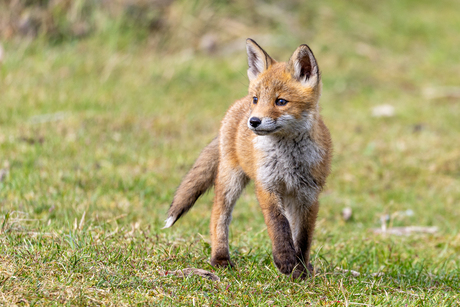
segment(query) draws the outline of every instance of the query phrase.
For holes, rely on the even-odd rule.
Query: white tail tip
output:
[[[169,218],[165,220],[165,226],[161,229],[165,229],[171,227],[174,222],[174,218],[175,217],[171,216]]]

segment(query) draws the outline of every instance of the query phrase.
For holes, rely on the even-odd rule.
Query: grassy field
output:
[[[6,53],[0,67],[0,304],[24,306],[66,305],[241,306],[460,306],[460,78],[459,1],[398,1],[378,2],[329,0],[310,4],[298,4],[281,8],[257,2],[256,11],[279,14],[276,24],[240,27],[236,44],[221,45],[218,53],[210,55],[196,49],[190,41],[171,43],[162,49],[128,31],[109,31],[81,39],[52,44],[40,38],[32,42],[12,40],[1,42]],[[299,44],[308,43],[315,53],[323,75],[322,114],[332,134],[335,149],[332,173],[322,197],[312,257],[318,275],[308,280],[294,282],[279,273],[272,262],[270,242],[251,184],[236,205],[231,226],[230,250],[235,270],[213,269],[209,263],[210,252],[209,223],[212,193],[205,196],[171,229],[161,230],[174,191],[202,148],[216,135],[221,119],[233,101],[247,94],[245,37],[253,37],[277,60],[286,60]],[[389,228],[409,226],[437,227],[435,234],[417,233],[405,236],[375,234],[383,226]],[[219,282],[193,276],[182,278],[167,273],[182,268],[203,268],[221,277]],[[373,107],[386,104],[395,107],[391,117],[373,116]],[[244,12],[233,11],[221,4],[217,15],[227,13],[244,26]],[[194,15],[216,9],[196,2]],[[193,20],[177,7],[186,29]],[[340,212],[351,207],[353,216],[345,222]]]

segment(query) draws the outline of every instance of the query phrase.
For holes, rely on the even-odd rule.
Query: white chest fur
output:
[[[317,144],[313,142],[307,133],[303,133],[293,137],[284,137],[275,135],[257,136],[254,140],[254,145],[256,149],[262,152],[263,158],[258,166],[257,179],[266,189],[277,194],[282,198],[288,197],[292,197],[301,203],[308,206],[315,200],[320,190],[320,188],[311,174],[311,168],[322,160],[324,152]]]

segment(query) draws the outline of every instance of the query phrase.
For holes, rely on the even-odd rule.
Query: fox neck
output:
[[[289,132],[277,133],[255,137],[254,142],[255,148],[261,151],[265,159],[272,158],[280,158],[288,156],[290,157],[289,162],[298,165],[302,164],[309,168],[321,161],[324,151],[317,140],[316,132],[317,130],[317,121],[307,121],[303,126],[304,129],[293,130],[289,130]]]
[[[308,204],[313,203],[317,196],[321,188],[311,174],[311,169],[323,160],[325,153],[314,134],[317,129],[318,121],[309,121],[309,129],[305,129],[294,131],[288,134],[275,134],[263,136],[256,136],[254,140],[254,146],[262,155],[262,159],[259,161],[257,179],[266,189],[276,193],[292,195],[297,198]]]
[[[314,203],[321,188],[316,180],[312,175],[311,170],[319,163],[323,160],[324,152],[310,137],[309,133],[299,134],[294,138],[286,138],[269,135],[267,136],[257,136],[255,140],[255,146],[262,154],[262,158],[259,162],[257,168],[257,179],[262,185],[266,189],[281,197],[283,195],[289,195],[307,206]]]

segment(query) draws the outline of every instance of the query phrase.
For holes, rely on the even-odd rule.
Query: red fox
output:
[[[168,212],[165,228],[171,227],[180,217],[190,209],[201,195],[214,185],[215,193],[210,225],[212,246],[211,266],[234,266],[229,257],[228,234],[234,205],[250,179],[254,180],[257,198],[262,210],[272,244],[274,263],[281,272],[294,278],[304,278],[314,273],[309,257],[315,224],[319,207],[318,198],[329,173],[332,154],[332,143],[329,131],[323,122],[320,113],[319,100],[322,88],[320,71],[315,57],[307,45],[300,45],[287,62],[276,62],[253,39],[247,39],[246,44],[248,59],[249,95],[235,102],[227,112],[222,122],[219,134],[202,152],[189,172],[184,178],[176,192]]]

